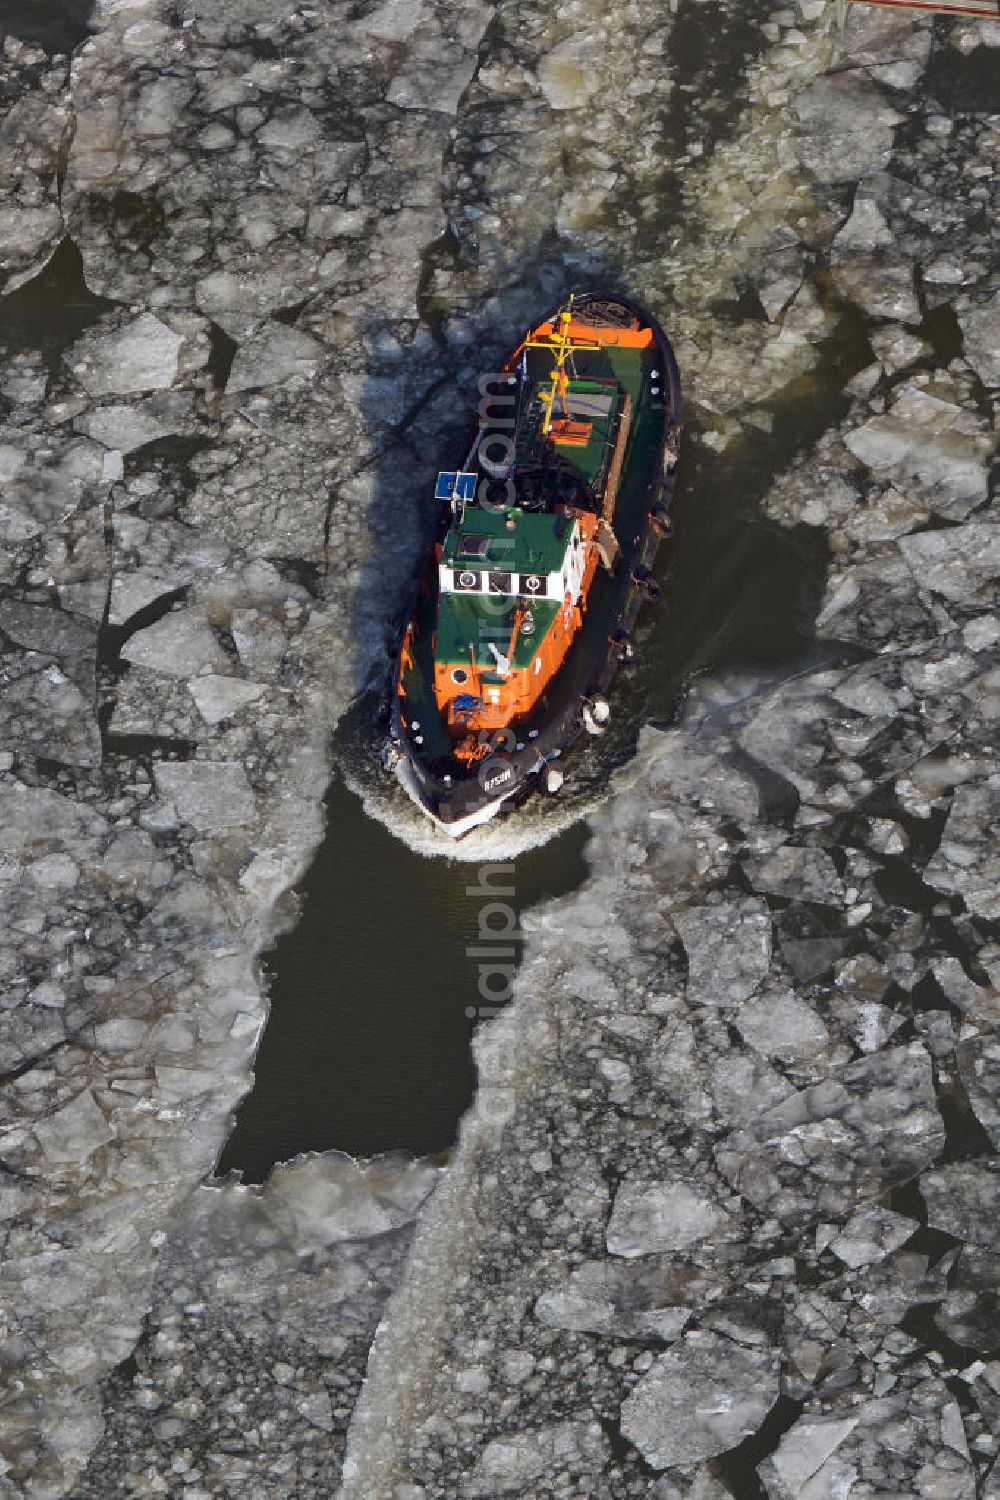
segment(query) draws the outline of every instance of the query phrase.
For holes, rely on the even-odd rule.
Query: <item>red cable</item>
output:
[[[912,10],[921,10],[944,14],[958,14],[1000,21],[1000,10],[988,10],[974,6],[949,3],[944,0],[850,0],[850,3],[860,3]]]

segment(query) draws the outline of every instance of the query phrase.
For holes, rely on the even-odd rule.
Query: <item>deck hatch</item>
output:
[[[467,558],[478,559],[485,558],[490,549],[491,538],[486,535],[465,535],[461,537],[457,552],[457,559]]]

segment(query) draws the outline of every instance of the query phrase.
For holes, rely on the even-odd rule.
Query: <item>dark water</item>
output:
[[[90,30],[89,23],[94,7],[94,0],[0,0],[0,41],[9,34],[26,43],[43,48],[50,55],[67,54],[85,40]]]
[[[30,280],[0,300],[0,351],[36,351],[41,354],[50,374],[55,374],[65,351],[94,323],[117,305],[91,292],[84,282],[82,256],[68,237],[59,246],[44,268]]]
[[[237,1127],[220,1160],[219,1171],[239,1167],[248,1180],[261,1181],[273,1163],[305,1150],[335,1147],[366,1156],[400,1147],[430,1155],[452,1145],[458,1119],[471,1100],[474,1080],[469,1044],[479,1005],[479,962],[508,961],[502,940],[481,936],[480,921],[501,929],[509,919],[486,908],[500,903],[520,912],[544,897],[574,889],[586,873],[583,824],[509,864],[487,866],[419,856],[366,814],[359,798],[337,780],[326,798],[329,832],[302,887],[304,906],[296,929],[281,940],[268,960],[273,1010],[257,1059],[257,1083],[239,1111]]]
[[[923,83],[928,96],[940,106],[959,115],[977,113],[1000,113],[1000,59],[995,48],[979,46],[964,56],[954,50],[941,47],[935,50]]]

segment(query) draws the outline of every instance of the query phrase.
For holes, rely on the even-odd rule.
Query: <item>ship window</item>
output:
[[[464,685],[468,680],[468,674],[466,670],[460,667],[455,667],[451,674],[452,681],[457,685]]]
[[[540,673],[542,665],[541,656],[536,656],[534,664],[534,670],[536,675]]]

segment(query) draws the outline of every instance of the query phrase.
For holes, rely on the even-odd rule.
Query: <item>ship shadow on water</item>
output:
[[[719,456],[698,441],[698,407],[689,401],[671,541],[658,555],[661,602],[645,611],[636,634],[638,663],[616,679],[611,695],[614,725],[599,741],[584,737],[567,759],[567,789],[553,800],[540,796],[456,844],[434,829],[378,764],[385,725],[380,716],[391,656],[436,520],[432,483],[437,469],[461,463],[478,401],[475,377],[503,360],[531,317],[555,303],[566,286],[631,291],[607,267],[581,272],[550,251],[522,281],[480,313],[455,310],[466,338],[450,345],[443,320],[433,338],[406,349],[384,343],[375,358],[365,399],[372,436],[388,437],[371,472],[369,548],[357,588],[357,698],[334,735],[335,776],[326,798],[327,834],[300,888],[301,916],[265,959],[273,1008],[257,1056],[255,1086],[244,1102],[218,1167],[260,1181],[274,1163],[302,1151],[336,1148],[364,1156],[395,1150],[427,1155],[449,1149],[476,1083],[468,1044],[483,1005],[476,957],[485,880],[494,880],[518,914],[539,900],[575,889],[587,873],[585,815],[603,800],[612,771],[632,757],[642,724],[669,725],[694,675],[738,667],[769,681],[844,653],[815,644],[812,628],[828,568],[825,533],[808,527],[782,529],[762,516],[761,500],[775,476],[846,410],[843,383],[872,358],[863,329],[838,325],[816,370],[783,397],[773,429]],[[670,309],[652,307],[670,335]]]

